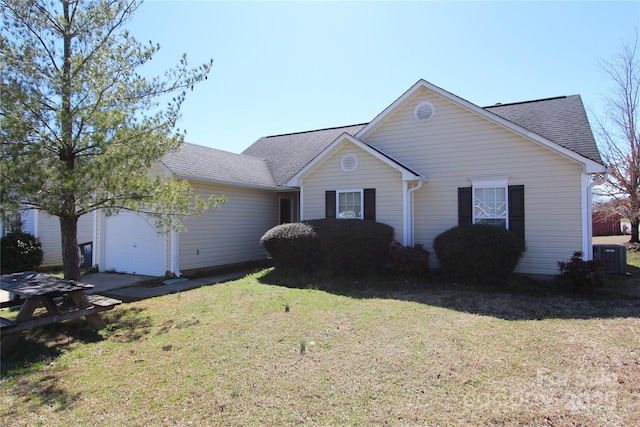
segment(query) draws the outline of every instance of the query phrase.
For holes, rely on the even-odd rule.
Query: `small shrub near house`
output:
[[[34,236],[28,233],[16,231],[8,234],[0,239],[0,265],[2,274],[6,274],[18,272],[34,270],[42,263],[43,257],[43,252],[41,248],[41,242]]]
[[[273,260],[274,264],[284,268],[311,271],[325,271],[338,275],[360,276],[380,271],[386,264],[390,245],[393,240],[393,227],[372,221],[328,219],[320,219],[277,226],[268,231],[262,238],[261,242]]]
[[[275,266],[284,269],[294,269],[304,271],[310,271],[314,269],[315,265],[318,261],[317,257],[319,245],[318,240],[318,235],[310,225],[302,222],[288,223],[276,226],[267,231],[262,237],[260,242],[267,251]]]
[[[422,245],[416,245],[412,247],[408,246],[403,246],[397,242],[390,248],[390,259],[394,272],[402,276],[407,277],[426,278],[429,274],[429,260],[430,252],[424,249]]]
[[[560,280],[561,284],[569,286],[572,291],[577,292],[591,292],[598,287],[602,286],[603,282],[605,269],[603,263],[595,260],[584,261],[582,251],[575,251],[569,261],[559,261],[558,264],[560,272]]]
[[[513,233],[505,229],[491,225],[479,224],[473,224],[454,227],[438,235],[434,241],[434,249],[440,265],[441,270],[445,277],[454,280],[472,283],[496,283],[504,282],[513,272],[526,248],[523,240]]]

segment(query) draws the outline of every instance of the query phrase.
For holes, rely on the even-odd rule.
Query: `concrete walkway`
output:
[[[98,294],[108,296],[126,301],[131,301],[145,299],[183,291],[207,285],[239,279],[255,271],[256,270],[244,270],[230,273],[215,275],[167,284],[157,283],[149,286],[148,282],[158,278],[151,276],[115,273],[96,273],[85,275],[80,278],[82,282],[94,285],[94,288],[86,292],[88,294]],[[8,292],[0,290],[0,302],[9,301],[11,297]]]
[[[240,279],[253,271],[240,271],[229,273],[194,279],[167,284],[157,284],[149,285],[144,283],[156,277],[127,274],[111,273],[95,273],[83,276],[82,275],[81,282],[95,285],[93,289],[86,293],[93,294],[99,294],[121,299],[128,301],[150,298],[183,291],[207,285]]]

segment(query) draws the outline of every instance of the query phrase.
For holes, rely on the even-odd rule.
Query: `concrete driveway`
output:
[[[88,294],[100,294],[122,299],[128,301],[137,300],[170,294],[196,288],[201,286],[224,282],[241,278],[253,272],[253,270],[244,270],[235,272],[215,275],[193,279],[186,279],[170,281],[169,283],[150,286],[140,284],[151,279],[156,279],[156,277],[150,276],[116,273],[92,273],[81,277],[82,282],[94,285],[94,288],[86,292]],[[4,291],[0,291],[0,301],[9,301],[9,293]]]
[[[82,276],[81,280],[82,282],[94,285],[93,289],[86,292],[89,294],[100,294],[109,291],[134,286],[143,281],[152,279],[155,277],[149,276],[114,273],[106,273],[94,273]]]

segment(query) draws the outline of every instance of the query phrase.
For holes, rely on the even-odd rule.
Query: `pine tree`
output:
[[[136,0],[0,0],[2,8],[2,27],[0,35],[0,136],[1,148],[0,169],[2,206],[5,211],[20,206],[39,209],[59,218],[65,278],[78,280],[80,276],[77,245],[77,218],[100,208],[112,213],[122,209],[144,212],[156,219],[158,228],[178,227],[184,215],[199,212],[221,201],[214,197],[206,202],[193,196],[189,183],[174,179],[166,180],[149,176],[150,167],[167,153],[179,149],[185,134],[175,127],[187,91],[206,79],[214,61],[190,69],[184,54],[178,64],[160,77],[144,78],[139,70],[159,50],[159,45],[139,43],[125,28],[142,2]]]

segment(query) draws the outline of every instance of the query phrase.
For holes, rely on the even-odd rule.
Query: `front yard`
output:
[[[640,425],[640,299],[613,290],[594,297],[559,295],[534,290],[508,293],[434,284],[411,292],[374,289],[323,291],[306,282],[301,288],[280,286],[285,282],[269,269],[236,281],[123,305],[104,315],[110,328],[97,334],[77,321],[24,333],[15,353],[2,360],[0,399],[2,426],[43,425],[211,426],[216,425],[442,425],[527,425],[544,426],[595,425],[619,426]],[[613,288],[638,289],[640,268],[632,278],[615,278]]]

